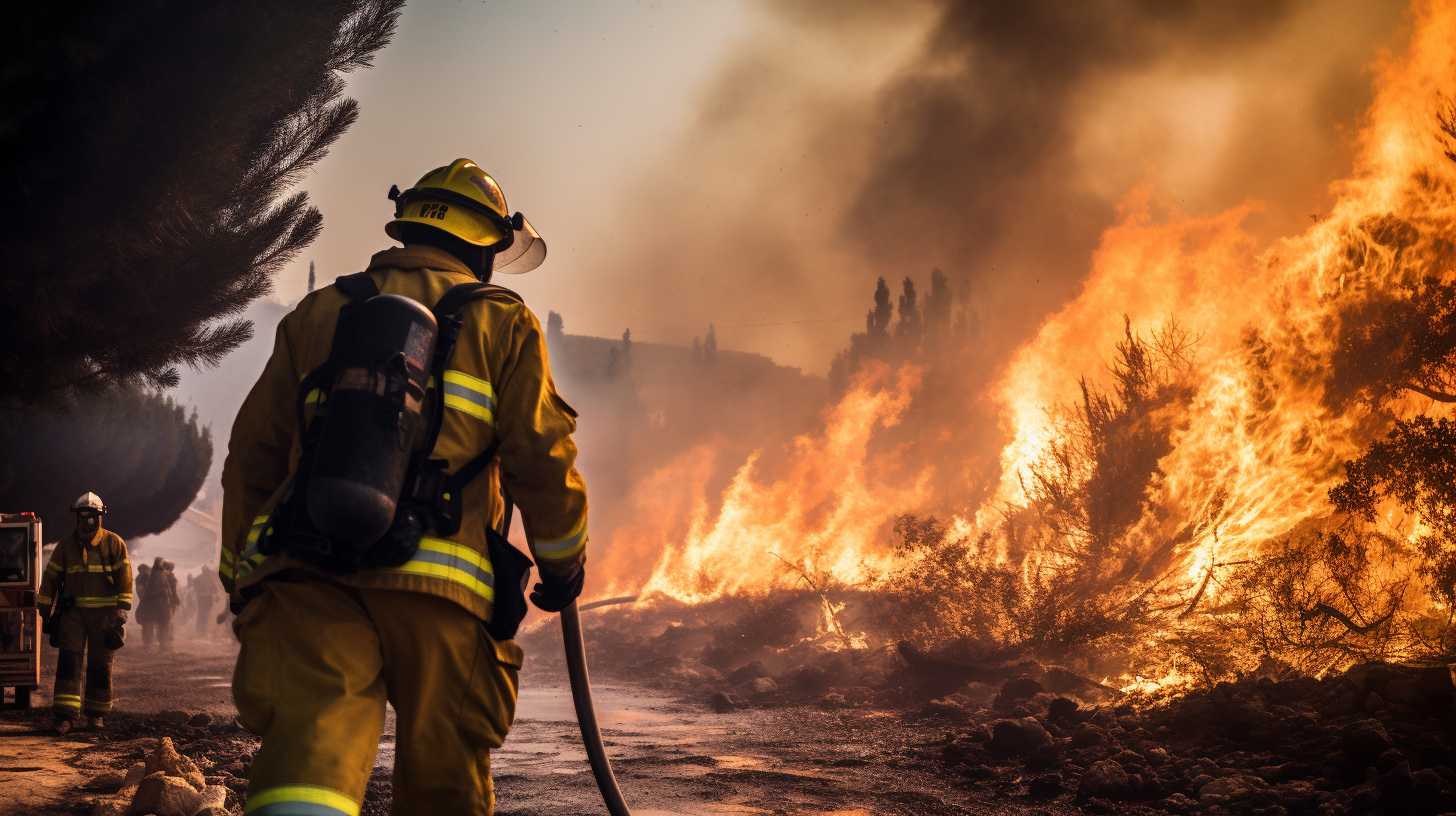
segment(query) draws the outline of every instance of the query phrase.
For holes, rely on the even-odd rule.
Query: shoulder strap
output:
[[[346,295],[352,303],[358,303],[373,297],[380,293],[377,285],[366,271],[338,277],[333,285]]]
[[[447,477],[446,484],[446,489],[453,493],[458,493],[492,464],[496,457],[499,446],[499,437],[497,437],[485,452],[470,460],[455,473]]]
[[[434,310],[440,329],[440,335],[437,341],[433,372],[437,383],[443,383],[443,377],[463,322],[459,314],[469,302],[497,297],[523,304],[523,299],[513,291],[493,284],[468,283],[458,285],[448,290]],[[457,495],[494,461],[499,445],[498,438],[486,451],[467,462],[461,469],[446,478],[446,491]],[[436,399],[436,419],[428,450],[433,451],[443,416],[443,399]]]

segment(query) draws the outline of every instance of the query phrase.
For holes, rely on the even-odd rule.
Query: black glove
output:
[[[560,578],[543,572],[541,582],[534,585],[530,600],[538,608],[546,612],[557,613],[570,606],[581,593],[584,583],[585,568],[578,568],[570,578]]]
[[[113,609],[112,622],[113,626],[118,628],[122,627],[126,624],[128,617],[127,610],[118,607]]]

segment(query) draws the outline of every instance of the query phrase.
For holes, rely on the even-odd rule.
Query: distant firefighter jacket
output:
[[[63,606],[74,606],[78,608],[112,608],[131,609],[133,602],[133,579],[126,544],[120,536],[103,528],[84,541],[73,534],[61,540],[54,550],[44,573],[40,592],[37,597],[40,607],[45,608],[59,599]]]
[[[444,400],[444,420],[432,457],[446,460],[451,474],[498,441],[499,468],[491,467],[465,487],[461,530],[449,539],[425,537],[412,561],[395,568],[366,569],[336,579],[350,585],[422,592],[450,599],[488,621],[496,590],[484,532],[503,518],[502,482],[521,512],[531,553],[541,571],[568,577],[581,567],[587,541],[587,503],[584,482],[574,466],[576,413],[558,395],[550,374],[544,334],[536,317],[516,295],[497,288],[489,297],[471,302],[462,313],[463,326],[441,383],[426,398]],[[332,285],[310,294],[279,324],[272,357],[241,408],[234,425],[223,473],[224,505],[219,578],[236,600],[246,600],[261,582],[285,569],[313,569],[283,554],[264,556],[257,546],[299,463],[301,434],[296,415],[300,381],[328,357],[339,312],[348,298]],[[382,293],[404,295],[432,308],[452,286],[476,281],[470,270],[448,253],[429,247],[411,246],[376,253],[367,271]]]

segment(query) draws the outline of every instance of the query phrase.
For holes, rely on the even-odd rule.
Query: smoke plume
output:
[[[638,192],[645,238],[616,236],[605,242],[620,268],[609,279],[641,282],[616,292],[626,316],[644,335],[686,340],[699,327],[716,319],[724,342],[819,370],[860,320],[876,276],[926,278],[934,265],[968,285],[984,319],[984,341],[1003,354],[1024,340],[1046,314],[1074,295],[1100,233],[1114,222],[1116,204],[1134,185],[1147,184],[1193,215],[1215,213],[1250,199],[1267,203],[1256,229],[1263,238],[1286,234],[1328,204],[1326,183],[1347,168],[1355,120],[1371,99],[1366,67],[1402,24],[1401,10],[1384,4],[1250,2],[1174,5],[1140,0],[1084,5],[1046,1],[1017,4],[926,2],[907,4],[775,3],[756,6],[753,34],[704,93],[694,122]]]

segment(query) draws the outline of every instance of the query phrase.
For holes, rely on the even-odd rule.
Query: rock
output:
[[[1003,685],[993,704],[994,708],[1001,711],[1006,711],[1014,708],[1017,704],[1030,699],[1044,690],[1042,684],[1031,677],[1021,676],[1008,681]]]
[[[87,786],[91,789],[113,793],[127,785],[127,777],[120,773],[113,772],[100,775],[90,781]]]
[[[1049,773],[1032,777],[1027,783],[1029,795],[1035,798],[1044,799],[1054,798],[1062,793],[1065,787],[1064,781],[1061,775],[1056,773]]]
[[[734,685],[743,685],[762,678],[766,678],[770,675],[760,660],[755,660],[731,671],[726,677],[727,682]]]
[[[997,754],[1027,757],[1053,744],[1051,736],[1043,726],[1033,718],[1027,717],[1014,720],[1008,719],[998,720],[992,724],[992,737],[987,748]]]
[[[203,728],[212,724],[212,716],[204,712],[199,712],[191,717],[187,723],[190,727]]]
[[[1060,721],[1070,721],[1076,713],[1078,709],[1078,704],[1074,701],[1065,697],[1057,697],[1048,702],[1048,717],[1053,720]]]
[[[91,816],[128,816],[131,807],[129,799],[117,797],[98,800],[91,811]]]
[[[1111,760],[1102,760],[1091,765],[1083,774],[1079,783],[1077,794],[1078,801],[1096,797],[1116,800],[1127,795],[1131,789],[1130,778],[1121,765]]]
[[[821,693],[829,689],[833,682],[834,678],[829,672],[821,667],[813,665],[804,665],[789,675],[782,684],[801,694],[812,695]]]
[[[762,695],[774,694],[778,689],[777,683],[771,677],[765,676],[761,676],[753,679],[750,684],[751,691],[755,694]]]
[[[1396,748],[1390,748],[1382,753],[1374,763],[1377,770],[1383,772],[1387,771],[1403,762],[1408,762],[1405,754]]]
[[[147,766],[145,762],[138,762],[130,767],[125,775],[124,785],[131,786],[138,785],[147,774],[146,770]]]
[[[1161,804],[1164,810],[1174,813],[1187,813],[1191,811],[1195,808],[1197,803],[1182,793],[1174,793],[1166,798]]]
[[[177,752],[170,737],[160,737],[157,748],[147,757],[143,775],[148,778],[160,771],[169,776],[183,779],[197,791],[201,791],[206,785],[202,772],[193,761]]]
[[[131,814],[154,814],[158,816],[194,816],[202,796],[201,792],[185,780],[158,771],[147,776],[139,786],[131,804]]]
[[[1415,788],[1415,784],[1409,762],[1403,760],[1381,774],[1378,781],[1378,787],[1385,806],[1393,812],[1408,809],[1402,806],[1408,804]]]
[[[219,785],[208,785],[201,793],[194,816],[201,816],[208,811],[212,810],[222,813],[226,813],[226,802],[229,791],[226,787]]]
[[[1200,801],[1215,799],[1235,799],[1244,797],[1251,791],[1251,785],[1247,777],[1240,775],[1235,775],[1212,780],[1206,783],[1200,787],[1198,793]]]
[[[723,691],[717,691],[708,699],[708,707],[713,711],[717,713],[727,713],[738,709],[738,704],[734,697],[728,693]]]
[[[1393,744],[1383,725],[1378,720],[1366,719],[1351,724],[1343,730],[1340,737],[1341,747],[1348,758],[1354,763],[1360,765],[1369,765]]]
[[[940,719],[960,723],[969,722],[971,718],[971,713],[950,698],[943,697],[928,701],[915,714],[915,719]]]
[[[166,710],[159,713],[156,718],[164,724],[174,726],[183,726],[187,725],[191,718],[191,714],[182,710]]]
[[[1102,729],[1089,723],[1084,723],[1075,730],[1072,736],[1072,746],[1076,748],[1087,748],[1101,744],[1106,738]]]
[[[821,707],[832,708],[840,708],[847,705],[847,699],[843,693],[836,691],[830,691],[819,698],[818,703]]]

